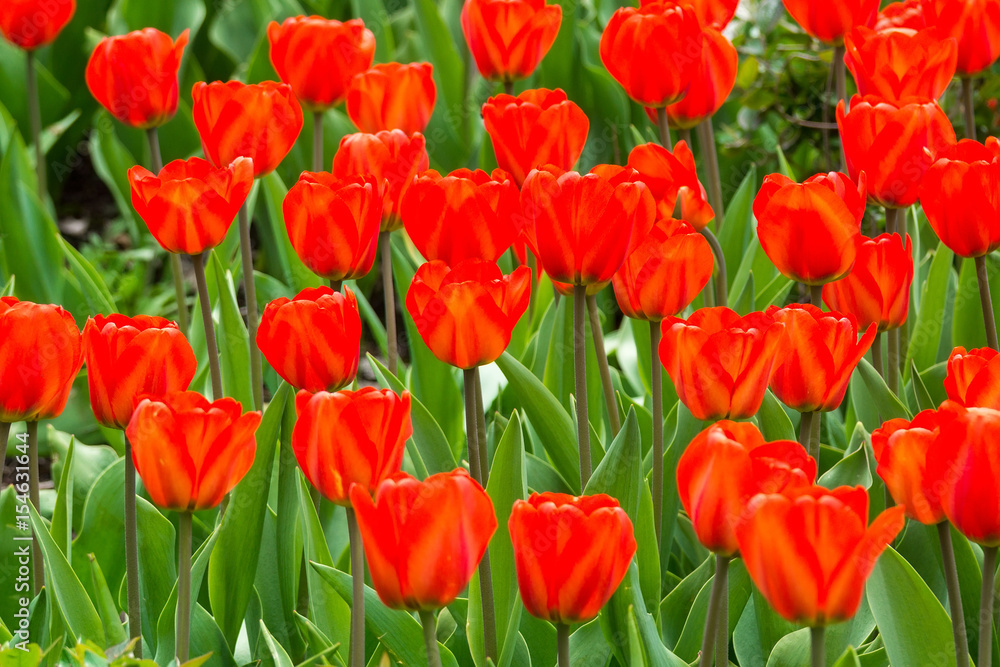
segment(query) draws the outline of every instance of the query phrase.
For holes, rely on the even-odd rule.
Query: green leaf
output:
[[[95,600],[95,606],[102,621],[108,644],[113,645],[128,641],[128,634],[121,622],[112,596],[99,565],[94,557],[90,556],[91,571],[93,588],[97,593]]]
[[[593,473],[585,490],[586,495],[604,493],[617,499],[634,524],[637,522],[641,493],[639,489],[643,483],[638,422],[634,411],[630,411],[618,435],[609,448],[602,462]]]
[[[65,239],[60,237],[60,241],[72,274],[76,277],[81,291],[92,314],[110,314],[118,311],[115,301],[103,278],[90,262]]]
[[[247,409],[253,406],[250,377],[250,345],[248,332],[239,309],[232,274],[224,268],[214,249],[210,255],[211,259],[206,268],[206,282],[216,285],[218,303],[213,304],[213,310],[217,307],[220,314],[217,330],[217,339],[222,370],[224,393],[240,402]]]
[[[987,343],[975,262],[971,259],[963,259],[959,279],[958,289],[954,301],[954,311],[952,323],[952,345],[965,347],[969,349],[986,347]],[[1000,294],[1000,263],[992,254],[986,256],[987,270],[992,295]],[[1000,311],[994,310],[994,317]]]
[[[857,369],[883,421],[895,418],[912,419],[912,415],[896,395],[891,392],[882,378],[867,359],[861,359]]]
[[[923,287],[920,310],[916,312],[907,354],[919,370],[927,369],[937,361],[937,355],[942,333],[949,283],[951,279],[954,253],[941,242],[933,255],[927,279]]]
[[[271,657],[274,663],[275,667],[293,667],[293,663],[285,650],[274,638],[268,630],[263,621],[260,621],[260,632],[265,641]]]
[[[115,28],[115,32],[126,32],[153,26],[175,38],[186,28],[190,28],[192,42],[206,14],[205,4],[197,0],[175,0],[163,3],[153,3],[142,0],[119,0],[109,12],[109,23]]]
[[[158,509],[142,497],[137,497],[137,534],[140,571],[141,619],[143,636],[150,647],[155,650],[157,639],[157,624],[162,612],[170,598],[177,577],[176,570],[175,531],[172,523],[160,513]]]
[[[725,216],[722,228],[718,235],[727,266],[730,270],[729,281],[729,287],[733,286],[737,273],[734,269],[740,265],[745,250],[753,233],[753,215],[752,204],[758,188],[756,168],[751,167],[725,210]]]
[[[910,359],[910,381],[917,409],[919,411],[936,409],[938,404],[932,398],[917,368],[915,361]]]
[[[128,170],[139,163],[117,136],[116,122],[109,113],[102,111],[95,116],[95,124],[108,128],[107,131],[97,131],[90,134],[88,151],[96,173],[109,189],[115,201],[119,213],[125,221],[130,237],[135,241],[148,234],[147,228],[135,213],[131,203],[131,187],[128,177]]]
[[[861,485],[867,489],[871,487],[873,480],[871,473],[871,464],[868,454],[868,442],[869,436],[863,424],[857,422],[851,440],[843,458],[819,478],[818,484],[827,488],[835,488],[839,486],[852,486]]]
[[[769,388],[765,393],[764,399],[761,407],[757,414],[757,418],[760,429],[766,441],[785,440],[797,440],[795,430],[790,418]]]
[[[55,507],[50,532],[53,540],[68,561],[72,562],[72,524],[74,479],[72,474],[75,438],[71,438],[65,459],[62,462],[62,471],[60,475]]]
[[[308,269],[296,253],[288,236],[284,223],[282,204],[288,190],[276,171],[261,179],[261,186],[263,194],[264,215],[257,216],[256,231],[260,234],[265,255],[269,261],[270,272],[297,292],[308,287],[318,287],[324,282]]]
[[[833,667],[861,667],[861,663],[854,647],[848,647],[842,656],[835,662]]]

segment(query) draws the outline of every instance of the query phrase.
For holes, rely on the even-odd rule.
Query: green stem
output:
[[[323,136],[324,132],[323,119],[323,111],[317,111],[313,113],[313,143],[312,168],[314,172],[321,172],[323,169],[323,157],[324,143]]]
[[[571,663],[570,658],[570,628],[568,624],[562,623],[556,624],[557,636],[558,667],[570,667]]]
[[[248,326],[250,357],[251,387],[255,410],[262,410],[263,404],[263,381],[262,360],[260,351],[256,341],[256,334],[258,326],[258,309],[254,276],[253,260],[250,233],[250,214],[246,201],[240,209],[239,218],[239,224],[241,247],[241,259]]]
[[[698,127],[698,132],[702,148],[702,154],[705,158],[708,172],[708,191],[709,199],[715,215],[715,230],[720,231],[725,215],[718,155],[712,118],[706,118]]]
[[[483,480],[478,443],[478,426],[476,416],[477,400],[475,390],[475,383],[476,369],[464,369],[463,373],[464,379],[464,400],[467,442],[468,448],[468,457],[471,476],[482,486]]]
[[[504,80],[504,90],[505,94],[513,96],[515,95],[514,82],[511,80]]]
[[[977,132],[975,119],[974,92],[973,82],[971,77],[962,77],[962,90],[964,113],[966,138],[976,141],[977,136]]]
[[[433,611],[421,611],[419,614],[423,630],[427,661],[428,667],[442,667],[436,635],[436,620]]]
[[[476,404],[477,440],[482,478],[482,484],[484,487],[488,484],[490,469],[488,455],[484,401],[483,396],[481,375],[477,366],[474,370],[475,380]]]
[[[899,209],[891,208],[885,208],[886,232],[888,234],[893,234],[897,232],[899,213]]]
[[[679,130],[681,141],[685,142],[690,149],[692,145],[692,139],[691,132],[689,128],[684,128]]]
[[[709,603],[699,662],[699,667],[709,667],[713,661],[713,656],[716,651],[717,638],[723,603],[723,593],[728,587],[728,574],[729,558],[721,555],[716,555],[715,574],[710,594]]]
[[[846,112],[849,102],[847,98],[846,85],[845,47],[841,45],[834,48],[833,64],[835,75],[836,94],[838,99],[844,101]],[[843,141],[841,141],[842,172],[847,172],[847,164]]]
[[[947,521],[941,521],[937,527],[942,555],[943,569],[946,580],[956,653],[957,667],[969,667],[970,661],[967,633],[964,616],[964,612],[953,546],[950,526]]]
[[[665,107],[661,107],[657,109],[657,122],[661,145],[669,151],[673,151],[673,146],[670,131],[668,119]]]
[[[186,511],[180,513],[179,518],[178,569],[179,576],[178,583],[176,629],[176,655],[178,663],[182,664],[187,661],[189,652],[190,619],[191,609],[191,564],[192,542],[192,512]]]
[[[984,559],[980,606],[979,648],[977,665],[988,666],[992,664],[994,585],[998,547],[984,547]]]
[[[30,421],[26,423],[27,430],[29,454],[29,499],[36,512],[40,512],[39,495],[40,476],[39,471],[38,436],[39,421]],[[34,579],[34,594],[38,594],[44,585],[44,571],[40,548],[36,537],[33,537],[32,546],[32,560]]]
[[[888,345],[887,343],[886,379],[889,390],[898,395],[899,389],[900,344],[899,328],[887,332]]]
[[[652,404],[652,487],[654,518],[654,527],[658,548],[661,544],[662,534],[663,490],[663,462],[662,367],[658,351],[661,335],[660,322],[650,321],[650,333]]]
[[[128,609],[128,626],[130,639],[136,640],[134,654],[136,658],[142,658],[141,598],[139,576],[136,510],[136,472],[133,460],[131,443],[126,435],[125,440],[125,480],[124,511],[126,558],[126,586]]]
[[[585,489],[591,475],[591,459],[587,393],[585,331],[586,285],[574,285],[574,349],[575,371],[575,391],[578,433],[581,480],[581,493]]]
[[[728,304],[727,288],[728,283],[726,261],[723,250],[719,241],[708,227],[701,229],[701,233],[711,247],[715,260],[715,306],[726,307]]]
[[[587,294],[586,301],[595,351],[601,378],[606,406],[608,412],[613,437],[617,435],[621,427],[620,418],[607,355],[604,340],[600,317],[595,295]]]
[[[825,626],[819,626],[810,628],[811,636],[811,667],[826,667],[825,648]]]
[[[335,292],[341,292],[342,288],[343,280],[330,280],[329,285],[331,289]]]
[[[526,246],[525,251],[527,265],[531,273],[530,281],[528,319],[529,324],[533,323],[536,304],[538,298],[537,294],[539,282],[538,267],[537,259],[531,249]]]
[[[987,265],[985,256],[975,257],[975,262],[977,273],[977,277],[980,294],[988,345],[994,350],[999,350],[996,325],[993,306],[991,298]]]
[[[818,452],[813,450],[813,423],[820,418],[821,413],[810,411],[801,413],[800,429],[799,434],[799,441],[802,446],[807,449],[810,455],[818,460]]]
[[[353,507],[347,507],[346,511],[349,534],[351,574],[353,583],[350,628],[350,667],[365,667],[365,602],[364,598],[365,576],[365,561],[362,538]]]
[[[381,256],[381,266],[383,285],[387,341],[387,367],[394,376],[397,371],[397,362],[398,350],[397,331],[391,250],[391,232],[383,231],[379,234],[378,251]]]
[[[30,124],[36,160],[36,175],[39,199],[44,206],[48,193],[48,188],[44,148],[42,144],[42,125],[37,82],[37,77],[35,64],[35,53],[32,49],[26,52],[26,91]]]
[[[223,390],[218,347],[212,315],[212,310],[205,272],[205,264],[208,259],[208,250],[194,258],[193,262],[207,348],[213,395],[213,400],[220,400],[223,396]]]
[[[824,308],[823,307],[822,292],[823,286],[821,285],[809,285],[810,303],[820,309]]]
[[[727,557],[726,562],[726,569],[723,576],[726,580],[720,591],[720,602],[718,610],[719,617],[717,622],[716,635],[716,646],[715,651],[716,667],[729,667],[729,599],[728,568],[729,560]]]
[[[885,374],[881,344],[882,340],[882,332],[877,332],[874,338],[871,349],[873,366],[877,372],[885,378]]]

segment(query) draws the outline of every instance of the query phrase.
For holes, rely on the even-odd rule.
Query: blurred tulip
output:
[[[639,179],[647,185],[657,204],[657,218],[679,217],[700,232],[714,219],[715,214],[708,202],[705,189],[699,180],[693,154],[685,141],[679,141],[671,152],[659,144],[649,143],[637,146],[629,153],[628,166],[639,172]]]
[[[144,129],[157,127],[169,121],[176,113],[179,93],[178,74],[184,49],[188,41],[189,30],[184,30],[175,42],[166,34],[154,28],[146,28],[123,36],[107,37],[101,40],[90,56],[85,75],[88,88],[97,101],[122,123]]]
[[[433,78],[433,66],[427,62],[404,64],[392,63],[379,64],[356,75],[351,82],[346,96],[346,111],[351,120],[362,132],[373,133],[398,129],[407,134],[424,131],[433,113],[436,97],[436,88]]]
[[[197,255],[221,244],[253,185],[254,171],[250,158],[239,157],[226,167],[216,168],[201,158],[193,157],[187,160],[174,160],[155,175],[139,165],[128,170],[133,206],[159,244],[167,251],[180,254]]]
[[[845,278],[823,285],[823,301],[831,310],[852,315],[856,318],[860,328],[866,328],[873,323],[877,324],[879,332],[899,328],[905,323],[908,314],[909,298],[914,272],[911,240],[907,234],[905,248],[902,239],[898,234],[883,234],[873,239],[864,238],[858,247],[857,259],[851,272]]]
[[[904,29],[893,29],[880,32],[861,26],[852,31],[845,40],[846,51],[845,62],[854,77],[860,95],[873,95],[897,104],[911,97],[939,99],[947,88],[955,74],[957,58],[957,45],[954,39],[942,39],[933,28],[914,32]]]
[[[842,44],[846,35],[857,26],[873,26],[879,9],[880,0],[839,0],[832,2],[822,2],[815,0],[782,0],[787,11],[806,33],[824,42],[832,44]]]
[[[451,472],[432,475],[421,481],[401,472],[377,485],[374,501],[362,485],[356,483],[351,490],[351,501],[356,511],[373,585],[382,602],[389,608],[413,611],[430,611],[450,605],[468,585],[498,525],[492,502],[481,486],[461,468]]]
[[[345,286],[343,294],[327,287],[303,289],[293,300],[282,297],[271,301],[265,308],[255,340],[264,356],[280,377],[294,387],[312,392],[335,390],[345,386],[353,380],[357,372],[360,353],[361,325],[357,302],[353,292]]]
[[[80,333],[72,316],[60,306],[37,304],[8,296],[0,298],[0,422],[37,421],[58,417],[65,408],[73,382],[84,361]]]
[[[989,68],[1000,55],[1000,0],[923,0],[923,9],[927,26],[933,26],[942,35],[956,38],[958,42],[958,54],[957,71],[962,76],[971,76]]]
[[[309,482],[334,504],[351,505],[350,489],[356,485],[366,495],[375,491],[381,482],[400,471],[406,442],[413,432],[410,414],[411,400],[409,392],[404,391],[401,396],[387,389],[378,390],[372,387],[363,387],[357,391],[319,392],[299,391],[296,397],[297,420],[292,435],[292,448],[302,470]]]
[[[494,262],[466,260],[450,269],[442,260],[424,263],[416,272],[406,297],[406,308],[423,340],[437,358],[444,362],[462,369],[469,369],[494,362],[507,348],[514,327],[527,308],[529,299],[530,269],[521,265],[509,275],[504,275]]]
[[[521,213],[518,188],[507,173],[499,169],[490,174],[480,170],[458,169],[443,177],[437,171],[429,170],[419,175],[408,188],[402,198],[400,211],[407,233],[414,245],[428,261],[440,260],[453,267],[465,259],[476,259],[494,262],[509,249],[519,234],[517,223]]]
[[[383,195],[384,185],[371,176],[338,178],[328,173],[303,172],[295,185],[290,188],[283,202],[283,210],[285,225],[290,241],[298,256],[313,273],[333,282],[361,278],[369,273],[375,258],[382,217]]]
[[[949,399],[966,407],[978,407],[1000,409],[1000,353],[990,348],[973,349],[968,351],[963,347],[956,347],[951,353],[947,362],[947,374],[943,385]]]
[[[428,169],[429,159],[426,149],[424,136],[418,132],[408,135],[400,130],[380,131],[376,134],[358,133],[344,136],[334,157],[332,172],[335,177],[342,179],[357,176],[363,177],[372,176],[379,182],[387,183],[382,212],[382,231],[395,231],[403,226],[399,213],[402,196],[417,174]]]
[[[726,27],[735,15],[739,4],[739,0],[689,0],[684,4],[689,4],[694,10],[702,26],[709,26],[720,31]],[[656,0],[640,0],[640,5],[648,4]]]
[[[872,432],[871,439],[874,454],[878,464],[877,473],[884,481],[895,503],[903,507],[908,516],[926,525],[935,525],[944,520],[935,476],[927,470],[928,453],[935,444],[939,435],[942,416],[935,410],[926,410],[921,412],[911,421],[904,419],[891,419]]]
[[[466,0],[461,13],[461,25],[467,43],[481,75],[490,81],[512,81],[530,77],[551,47],[558,35],[562,18],[562,8],[557,4],[547,4],[545,0]]]
[[[360,18],[343,22],[325,19],[319,16],[296,16],[285,19],[281,24],[273,21],[269,23],[267,33],[270,46],[270,60],[281,80],[289,85],[301,104],[310,111],[321,111],[338,105],[344,100],[353,76],[371,67],[375,50],[375,37]]]
[[[921,30],[928,27],[924,14],[922,0],[904,0],[887,4],[878,15],[874,29],[880,31],[896,28],[902,28],[914,30]]]
[[[751,423],[723,420],[705,429],[690,442],[679,459],[676,476],[681,503],[690,518],[699,542],[710,551],[726,557],[733,557],[739,549],[734,528],[743,520],[749,500],[758,493],[783,493],[787,489],[810,486],[815,482],[817,463],[798,442],[784,440],[766,443],[758,428]]]
[[[911,98],[897,104],[872,96],[856,96],[851,100],[850,111],[846,113],[843,99],[837,106],[837,119],[850,176],[857,182],[862,172],[866,174],[869,201],[890,208],[906,208],[916,202],[924,174],[934,161],[933,157],[956,142],[955,133],[947,116],[934,100]]]
[[[483,105],[482,111],[486,131],[490,136],[499,167],[510,173],[519,188],[531,170],[550,164],[564,170],[572,170],[582,154],[589,132],[589,120],[580,107],[568,99],[563,90],[533,89],[524,91],[516,97],[502,94],[491,98]]]
[[[758,222],[757,235],[764,252],[785,277],[810,285],[819,285],[840,279],[849,273],[856,260],[858,246],[862,239],[860,229],[866,206],[866,178],[862,173],[856,186],[845,174],[832,172],[813,176],[800,185],[780,173],[767,176],[753,203],[753,212]]]
[[[877,332],[877,326],[872,323],[858,340],[858,324],[852,315],[833,312],[824,312],[811,304],[793,304],[784,308],[770,306],[767,313],[786,326],[783,355],[773,374],[770,385],[772,392],[787,406],[800,412],[836,410],[842,402],[852,373],[861,359],[871,346]]]
[[[26,50],[33,50],[53,42],[75,13],[76,7],[76,0],[3,0],[0,4],[0,31],[6,39],[16,46]]]
[[[187,390],[196,372],[196,359],[191,346],[176,324],[160,317],[142,315],[131,318],[118,314],[90,317],[83,331],[83,346],[88,370],[87,374],[91,405],[98,422],[109,428],[126,429],[139,397],[158,398],[171,392]]]
[[[196,83],[193,89],[193,116],[206,157],[216,166],[228,164],[240,157],[248,157],[253,160],[254,176],[259,177],[270,173],[277,167],[292,148],[303,126],[303,112],[289,85],[267,81],[256,84],[246,84],[236,81],[227,82]]]
[[[854,617],[860,604],[865,584],[881,554],[904,527],[903,507],[894,507],[883,512],[868,526],[869,497],[866,490],[859,486],[829,490],[819,487],[780,494],[759,494],[750,501],[746,520],[737,526],[736,533],[741,555],[752,580],[773,609],[786,620],[815,627],[833,624]]]
[[[515,501],[508,523],[514,554],[516,574],[523,604],[532,615],[555,624],[585,623],[595,618],[624,579],[636,550],[632,523],[615,498],[602,494],[576,497],[559,493],[533,493],[528,500]]]
[[[719,31],[711,28],[705,30],[700,63],[696,68],[690,87],[683,99],[666,107],[666,113],[671,127],[686,129],[694,128],[706,119],[712,117],[725,103],[735,84],[738,71],[738,53],[732,43]],[[647,108],[646,112],[653,122],[657,122],[655,109]]]

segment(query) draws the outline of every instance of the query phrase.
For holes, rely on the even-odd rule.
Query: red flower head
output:
[[[659,353],[660,359],[675,386],[680,399],[696,418],[711,421],[723,418],[744,419],[754,416],[761,406],[772,372],[781,362],[784,327],[768,314],[756,312],[742,318],[735,312],[724,307],[698,309],[687,321],[670,317],[663,321]]]
[[[400,396],[387,389],[378,390],[372,387],[365,387],[357,391],[319,392],[300,391],[296,397],[297,420],[292,435],[292,448],[302,470],[309,482],[332,502],[346,506],[351,504],[350,491],[352,486],[360,486],[364,493],[373,492],[382,481],[399,472],[407,439],[412,435],[410,394],[405,391]]]
[[[880,32],[864,27],[858,27],[847,36],[845,61],[855,80],[860,94],[877,96],[897,104],[911,97],[939,99],[955,75],[957,57],[957,45],[954,39],[942,39],[933,28],[914,32],[904,29],[893,29]]]
[[[628,166],[639,172],[639,179],[649,187],[657,206],[657,217],[662,218],[678,217],[699,231],[707,226],[716,216],[708,202],[705,189],[698,179],[693,154],[685,141],[679,141],[672,152],[657,144],[649,143],[635,147],[629,155]]]
[[[480,170],[473,171],[462,168],[443,177],[436,171],[430,170],[417,177],[404,194],[400,210],[408,235],[416,247],[427,260],[440,260],[453,267],[465,259],[477,259],[494,262],[513,244],[519,233],[517,224],[520,214],[519,192],[516,185],[506,172],[499,169],[490,174]]]
[[[360,484],[351,488],[351,501],[356,511],[373,585],[382,602],[390,608],[414,611],[429,611],[450,605],[467,586],[486,552],[487,546],[498,525],[492,502],[481,486],[461,468],[452,472],[436,474],[420,481],[402,472],[378,484],[374,500]]]
[[[176,324],[160,317],[138,316],[131,318],[117,314],[89,318],[83,332],[83,344],[88,370],[87,374],[92,408],[99,423],[111,428],[126,429],[139,397],[155,398],[164,396],[170,392],[187,390],[196,373],[196,359],[191,346]]]
[[[905,247],[899,234],[883,234],[873,239],[864,238],[858,249],[857,259],[851,272],[845,277],[837,281],[825,284],[823,288],[823,301],[831,310],[854,315],[860,328],[866,328],[873,323],[877,324],[880,332],[902,327],[908,315],[909,297],[914,271],[911,240],[907,234]]]
[[[516,97],[502,94],[489,99],[482,107],[485,128],[491,139],[498,165],[512,175],[519,188],[531,170],[550,164],[564,170],[572,170],[582,154],[589,132],[589,120],[580,107],[568,99],[563,90],[533,89],[524,91]]]
[[[246,84],[236,81],[227,82],[196,83],[193,89],[193,119],[200,135],[205,155],[216,166],[228,164],[240,157],[252,158],[255,178],[265,175],[276,169],[295,143],[303,124],[302,110],[288,85],[267,81],[256,84]]]
[[[61,307],[19,301],[14,297],[0,297],[0,422],[37,421],[58,417],[65,408],[73,382],[84,361],[80,333],[71,315]]]
[[[968,351],[963,347],[956,347],[949,356],[944,387],[950,400],[966,407],[978,407],[1000,409],[1000,354],[990,348],[975,349]]]
[[[555,623],[584,623],[595,618],[624,579],[636,550],[633,527],[629,517],[614,498],[603,494],[577,497],[558,493],[533,493],[527,501],[519,500],[514,503],[508,524],[514,551],[516,574],[523,604],[531,615]]]
[[[800,185],[780,174],[767,175],[753,205],[754,215],[758,221],[757,234],[764,252],[784,276],[811,285],[818,285],[837,280],[848,274],[856,261],[857,247],[861,241],[860,227],[866,207],[866,179],[862,173],[856,186],[844,173],[817,174]]]
[[[694,438],[683,452],[678,463],[676,477],[681,502],[691,521],[699,542],[709,550],[723,556],[732,557],[738,550],[735,528],[743,520],[750,499],[759,493],[782,493],[789,489],[810,487],[814,483],[817,471],[817,463],[798,442],[784,440],[766,443],[762,434],[752,423],[723,420],[705,429]]]
[[[4,0],[0,5],[0,31],[7,40],[22,49],[33,50],[53,42],[75,13],[76,0]]]
[[[270,59],[281,80],[289,85],[301,104],[311,111],[321,111],[338,105],[345,97],[353,76],[371,67],[374,58],[375,40],[373,33],[366,29],[361,19],[354,19],[344,22],[328,20],[318,16],[297,16],[288,18],[280,25],[273,21],[269,23],[267,33],[270,46]]]
[[[363,177],[357,176],[340,179],[328,173],[303,172],[298,181],[288,192],[283,202],[284,221],[292,246],[305,265],[316,274],[329,280],[341,281],[364,277],[370,271],[375,258],[382,217],[383,185],[371,176]]]
[[[739,4],[739,0],[689,0],[684,4],[689,4],[694,10],[702,26],[709,26],[720,31],[726,27],[735,15]],[[646,4],[652,0],[640,0],[640,4]]]
[[[546,0],[466,0],[461,13],[461,25],[467,43],[480,73],[484,78],[495,81],[511,81],[531,76],[554,42],[558,34],[562,18],[562,8],[557,4],[546,4]]]
[[[176,112],[178,103],[178,72],[189,33],[186,29],[174,42],[168,35],[151,27],[122,36],[106,37],[100,41],[92,53],[86,69],[86,84],[99,103],[121,122],[142,129],[160,126],[172,118]]]
[[[951,36],[958,40],[958,58],[957,69],[960,75],[967,76],[975,75],[991,66],[1000,55],[1000,0],[923,0],[923,9],[927,26],[934,26],[943,37]]]
[[[877,473],[884,481],[896,504],[904,507],[908,516],[926,525],[934,525],[944,520],[944,513],[941,507],[935,475],[926,468],[929,453],[937,441],[942,420],[949,417],[949,413],[926,410],[921,412],[911,421],[903,419],[891,419],[871,433],[872,446],[878,464]]]
[[[256,341],[263,355],[278,374],[293,387],[311,392],[332,391],[345,386],[353,380],[357,372],[360,353],[361,323],[356,299],[350,288],[345,288],[343,294],[326,287],[304,289],[292,300],[283,297],[270,302],[265,309],[257,334]]]
[[[408,64],[392,63],[378,64],[354,77],[347,92],[346,107],[350,119],[362,132],[371,133],[398,129],[407,134],[424,131],[433,113],[436,97],[436,89],[433,77],[433,67],[428,61]]]
[[[510,275],[503,275],[495,263],[478,260],[465,260],[450,269],[442,260],[424,263],[416,272],[406,297],[406,307],[425,343],[439,360],[460,368],[467,369],[495,362],[509,345],[513,329],[529,305],[530,269],[521,265]]]
[[[132,450],[133,463],[152,501],[161,508],[179,511],[199,511],[216,507],[249,470],[255,458],[256,448],[255,434],[262,417],[260,412],[243,413],[241,404],[233,399],[224,398],[211,402],[199,393],[191,391],[173,391],[161,397],[145,397],[136,406],[126,431]]]
[[[826,43],[841,44],[848,33],[857,26],[873,26],[879,9],[880,0],[838,0],[834,2],[818,2],[814,0],[782,0],[785,8],[795,21],[810,35]]]
[[[665,109],[671,128],[691,129],[712,116],[722,107],[734,87],[738,71],[738,53],[732,43],[716,29],[708,28],[704,32],[700,63],[696,68],[689,90],[683,99],[670,105]],[[646,108],[647,115],[656,123],[656,109]]]
[[[167,251],[180,254],[198,255],[221,244],[238,212],[248,196],[253,184],[253,164],[249,158],[239,157],[226,167],[216,168],[201,158],[193,157],[187,160],[178,160],[168,163],[156,176],[141,166],[134,166],[128,172],[133,206],[159,244]]]
[[[815,306],[807,304],[794,304],[785,308],[771,307],[766,312],[785,325],[785,338],[783,356],[772,377],[770,387],[777,397],[786,405],[801,412],[835,410],[842,402],[852,373],[861,359],[871,346],[877,332],[877,326],[872,323],[858,340],[858,324],[853,316],[832,312],[825,313]]]
[[[880,31],[896,28],[902,28],[914,30],[922,30],[928,26],[923,9],[922,0],[904,0],[900,2],[894,2],[886,6],[878,15],[874,29]]]
[[[382,212],[382,231],[395,231],[403,226],[399,214],[402,196],[417,174],[428,169],[429,161],[424,136],[418,132],[408,135],[400,130],[379,131],[375,134],[359,133],[344,136],[334,157],[332,172],[335,177],[344,179],[355,176],[372,176],[379,182],[387,183]]]
[[[891,208],[905,208],[916,202],[924,174],[934,161],[933,157],[956,142],[955,133],[947,116],[934,100],[910,98],[897,104],[872,96],[855,96],[851,101],[850,111],[845,114],[843,100],[837,107],[837,118],[850,177],[857,181],[863,171],[867,175],[868,201]]]

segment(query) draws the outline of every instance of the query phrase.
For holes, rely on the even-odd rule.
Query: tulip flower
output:
[[[909,98],[897,104],[877,97],[856,95],[851,101],[850,111],[846,113],[843,99],[837,107],[837,121],[841,136],[848,169],[851,178],[858,182],[863,171],[867,177],[867,189],[869,201],[888,208],[905,208],[916,202],[924,175],[934,161],[933,157],[956,142],[955,133],[947,116],[936,102],[927,99]]]
[[[413,432],[410,414],[411,399],[408,391],[398,395],[389,390],[365,387],[357,391],[342,390],[334,393],[301,391],[296,395],[296,413],[298,418],[292,436],[292,448],[303,472],[311,484],[331,502],[346,506],[351,505],[351,486],[359,486],[363,494],[375,492],[379,484],[400,470],[406,442]]]
[[[959,74],[964,77],[975,75],[989,68],[1000,56],[1000,0],[923,0],[923,9],[927,25],[932,26],[942,35],[953,37],[958,40],[958,56],[957,69]]]
[[[416,272],[406,297],[406,307],[423,340],[438,359],[458,368],[470,369],[496,361],[509,345],[513,329],[527,308],[530,270],[519,266],[511,275],[504,275],[494,262],[470,259],[449,268],[442,260],[424,263]]]
[[[22,49],[30,51],[49,44],[55,40],[58,35],[74,15],[76,8],[76,0],[4,0],[0,5],[0,32],[9,42]]]
[[[846,35],[857,26],[873,26],[879,9],[880,0],[843,0],[836,2],[819,3],[814,0],[782,0],[787,11],[806,33],[824,42],[836,45],[842,44]]]
[[[256,84],[246,84],[236,81],[227,82],[196,83],[193,89],[193,117],[206,156],[216,167],[231,163],[241,156],[253,159],[254,177],[261,177],[273,171],[290,151],[303,127],[303,111],[288,85],[267,81]]]
[[[939,99],[955,75],[957,57],[957,45],[954,39],[942,39],[934,28],[914,32],[904,29],[893,29],[880,32],[861,26],[851,32],[845,40],[846,52],[845,61],[857,84],[860,95],[881,97],[894,104],[898,104],[911,97]]]
[[[270,60],[281,80],[290,86],[296,97],[306,109],[315,112],[332,108],[343,101],[353,76],[371,67],[375,50],[375,37],[360,18],[342,22],[316,16],[296,16],[285,19],[281,24],[273,21],[268,24],[267,34],[270,45]]]
[[[297,183],[290,188],[283,202],[284,222],[292,246],[303,263],[314,273],[331,281],[340,281],[361,278],[368,274],[374,263],[382,217],[384,183],[380,183],[373,176],[338,178],[326,172],[304,172]]]
[[[550,164],[564,170],[572,170],[582,154],[589,132],[589,120],[580,107],[568,99],[563,90],[533,89],[524,91],[516,97],[505,94],[490,98],[482,107],[485,128],[490,137],[499,167],[510,173],[519,188],[531,170]]]
[[[709,26],[720,31],[728,25],[735,15],[739,4],[739,0],[694,0],[686,3],[693,8],[702,26]],[[640,0],[640,5],[647,4],[655,0]]]
[[[639,172],[639,179],[647,185],[657,204],[657,218],[679,217],[700,232],[714,219],[715,214],[708,202],[705,189],[698,179],[694,156],[686,142],[680,141],[675,146],[672,152],[657,144],[649,143],[635,147],[629,155],[628,166]]]
[[[176,160],[166,165],[157,175],[138,165],[128,170],[133,206],[156,240],[166,251],[179,254],[198,255],[221,244],[238,212],[248,196],[253,183],[253,163],[249,158],[239,157],[227,166],[217,168],[201,158],[193,157],[187,160]]]
[[[373,133],[398,129],[407,134],[424,131],[432,115],[436,98],[436,89],[433,77],[433,66],[427,62],[406,64],[392,63],[380,64],[356,75],[352,80],[346,96],[346,108],[348,116],[361,132]]]
[[[861,240],[860,226],[865,212],[866,177],[862,174],[856,186],[844,173],[817,174],[800,185],[780,174],[768,175],[754,202],[753,211],[758,222],[757,235],[764,252],[784,276],[811,286],[838,280],[848,274],[856,261],[857,247]]]
[[[891,419],[871,433],[873,451],[878,464],[877,473],[884,481],[895,503],[905,509],[907,516],[926,525],[936,525],[944,520],[944,513],[940,501],[936,476],[927,470],[927,458],[938,439],[941,423],[950,416],[945,412],[940,414],[934,410],[926,410],[919,413],[913,420]]]
[[[976,407],[1000,409],[1000,353],[990,348],[973,349],[968,351],[963,347],[956,347],[949,356],[947,363],[947,374],[943,384],[949,399],[965,407]]]
[[[706,119],[711,117],[722,107],[735,85],[738,69],[738,54],[736,48],[722,33],[715,29],[709,28],[704,30],[704,40],[702,46],[700,63],[696,68],[688,92],[681,100],[666,107],[666,114],[671,127],[683,129],[694,128]],[[646,108],[647,114],[656,123],[656,109]]]
[[[907,234],[905,248],[902,239],[898,234],[883,234],[873,239],[864,238],[857,249],[857,259],[851,272],[845,278],[823,285],[823,301],[831,310],[852,315],[856,318],[859,327],[866,328],[873,323],[877,324],[879,332],[895,329],[902,327],[907,318],[910,292],[914,271],[911,240]]]
[[[557,4],[547,4],[546,0],[465,0],[460,19],[464,36],[481,75],[487,80],[510,82],[531,76],[551,47],[557,37],[562,19],[562,8]]]
[[[703,36],[697,12],[689,5],[681,5],[666,0],[642,2],[640,7],[622,7],[616,11],[606,25],[600,41],[600,56],[604,65],[630,98],[646,107],[661,108],[677,102],[686,95],[699,68]]]
[[[923,8],[923,0],[902,0],[904,1],[890,3],[878,14],[874,28],[877,32],[897,28],[901,28],[913,30],[921,30],[928,27]]]
[[[266,306],[256,337],[256,342],[267,361],[284,380],[294,387],[311,392],[332,391],[342,388],[353,380],[357,372],[360,353],[361,323],[356,299],[350,288],[345,288],[343,294],[326,287],[302,290],[292,301],[284,297],[273,300]]]

